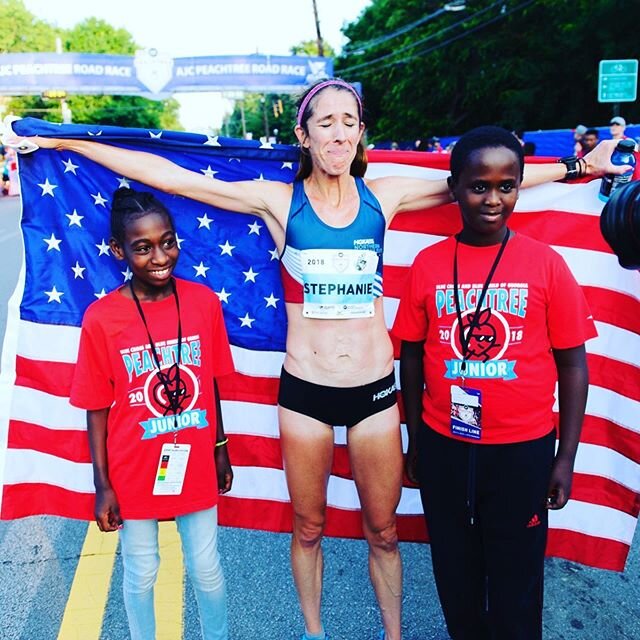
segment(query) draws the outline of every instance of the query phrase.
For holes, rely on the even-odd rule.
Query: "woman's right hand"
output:
[[[96,489],[96,493],[94,515],[99,529],[104,532],[116,531],[122,527],[122,520],[118,501],[115,492],[111,487],[107,489]]]
[[[61,147],[63,140],[56,138],[51,138],[39,136],[22,137],[15,133],[12,125],[15,121],[21,119],[14,116],[6,116],[3,122],[3,131],[1,139],[3,145],[9,147],[14,148],[19,154],[28,154],[40,148],[49,149],[55,149]]]

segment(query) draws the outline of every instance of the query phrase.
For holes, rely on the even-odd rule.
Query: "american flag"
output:
[[[108,254],[109,208],[114,190],[121,186],[146,188],[72,153],[43,150],[19,158],[23,197],[22,231],[25,245],[25,268],[10,303],[0,382],[0,518],[5,520],[43,513],[92,520],[93,487],[84,412],[70,406],[67,399],[76,355],[83,311],[89,303],[127,280],[131,273]],[[601,204],[597,199],[598,181],[581,184],[551,184],[522,191],[511,228],[550,243],[565,259],[586,293],[600,336],[587,344],[591,380],[585,424],[577,458],[572,500],[564,510],[552,513],[548,553],[601,568],[623,570],[640,508],[640,278],[637,272],[623,270],[601,236],[598,221]],[[221,524],[276,531],[291,531],[291,514],[278,441],[276,397],[285,341],[286,321],[275,246],[263,223],[257,218],[222,211],[184,198],[156,192],[174,215],[182,253],[176,275],[209,285],[221,298],[237,373],[220,381],[224,418],[235,475],[233,491],[220,502]],[[293,180],[297,150],[288,147],[193,134],[80,125],[55,125],[27,118],[13,125],[19,135],[51,135],[87,139],[158,153],[191,170],[223,180]],[[408,267],[419,250],[457,231],[461,223],[454,204],[398,215],[387,235],[385,249],[385,319],[390,328]],[[349,469],[344,427],[335,429],[335,456],[328,489],[328,535],[352,537],[362,536],[358,499]],[[442,178],[447,172],[448,155],[422,153],[371,151],[368,178],[390,175]],[[418,490],[405,486],[398,510],[399,533],[403,540],[426,540]]]

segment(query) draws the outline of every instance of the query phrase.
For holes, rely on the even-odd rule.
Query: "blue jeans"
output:
[[[203,640],[228,640],[226,588],[217,547],[217,506],[210,509],[175,517],[180,536],[185,565],[196,596],[201,622]],[[121,551],[124,570],[123,586],[124,600],[132,640],[155,640],[156,632],[153,591],[158,571],[160,559],[158,549],[158,521],[154,519],[144,520],[126,520],[120,534]]]

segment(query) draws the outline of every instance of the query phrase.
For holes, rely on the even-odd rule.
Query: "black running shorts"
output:
[[[395,376],[393,371],[387,376],[368,384],[354,387],[335,387],[320,385],[303,380],[292,375],[283,368],[281,374],[278,401],[279,405],[285,408],[307,416],[329,425],[352,427],[368,417],[395,405],[397,401],[396,394]]]

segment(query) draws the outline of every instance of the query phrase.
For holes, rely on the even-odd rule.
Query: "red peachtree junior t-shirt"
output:
[[[478,325],[469,340],[470,351],[464,386],[480,390],[482,395],[481,421],[482,425],[481,443],[493,444],[526,441],[547,435],[553,425],[552,411],[557,374],[552,350],[576,347],[597,334],[584,295],[561,256],[547,245],[517,233],[509,240],[486,294]],[[455,238],[449,238],[422,251],[415,259],[391,332],[403,341],[425,341],[423,361],[425,384],[423,399],[423,421],[441,435],[459,438],[451,433],[451,385],[461,385],[460,366],[462,358],[454,296],[453,273]],[[478,247],[459,243],[458,248],[458,276],[460,308],[464,327],[469,321],[468,314],[474,314],[480,293],[500,246]]]
[[[152,356],[147,333],[134,301],[125,297],[118,289],[92,304],[87,310],[83,319],[78,358],[70,398],[73,405],[90,411],[109,407],[107,445],[109,476],[119,502],[123,519],[164,519],[209,508],[217,503],[217,480],[213,453],[216,434],[216,413],[213,379],[234,372],[230,350],[219,301],[215,293],[203,285],[176,279],[182,325],[181,368],[181,386],[185,395],[177,433],[177,443],[192,445],[181,496],[154,496],[152,492],[163,443],[173,443],[172,417],[165,417],[165,391],[156,374],[157,368]],[[142,308],[163,369],[177,362],[178,319],[174,295],[157,302],[142,302]]]

